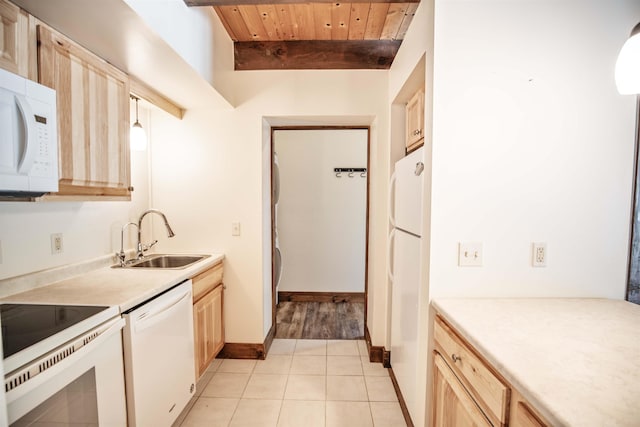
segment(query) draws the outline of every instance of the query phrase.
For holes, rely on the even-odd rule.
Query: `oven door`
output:
[[[125,320],[118,317],[86,333],[28,365],[13,372],[6,376],[5,381],[8,419],[11,426],[66,425],[101,426],[121,427],[126,425],[126,415],[121,331]]]

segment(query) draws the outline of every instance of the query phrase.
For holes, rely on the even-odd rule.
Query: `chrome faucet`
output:
[[[126,255],[123,248],[124,244],[123,242],[124,240],[124,230],[125,230],[127,226],[134,225],[132,226],[138,227],[137,223],[132,222],[130,222],[126,224],[121,228],[121,243],[120,252],[115,254],[119,260],[120,266],[123,267],[125,266],[127,261],[126,259]]]
[[[137,225],[138,229],[137,248],[136,258],[139,259],[143,258],[145,252],[153,246],[158,242],[157,240],[147,245],[143,245],[141,242],[142,221],[145,216],[150,213],[155,213],[160,215],[163,219],[167,232],[169,238],[174,237],[175,235],[169,224],[165,214],[160,211],[156,209],[149,209],[142,213],[140,217]]]

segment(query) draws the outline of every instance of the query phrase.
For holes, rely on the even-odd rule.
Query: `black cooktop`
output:
[[[101,306],[81,306],[26,304],[0,304],[1,330],[3,350],[3,357],[6,358],[38,342],[47,338],[108,308]]]

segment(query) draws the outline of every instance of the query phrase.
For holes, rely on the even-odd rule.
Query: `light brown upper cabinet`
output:
[[[0,0],[0,67],[14,73],[33,80],[37,80],[36,55],[35,24],[35,19],[15,5],[5,0]]]
[[[129,81],[127,75],[75,43],[44,25],[37,25],[38,53],[38,71],[39,83],[57,90],[59,165],[59,192],[53,195],[82,199],[112,199],[131,200],[129,142]]]
[[[407,153],[412,151],[423,145],[424,141],[424,90],[421,89],[409,100],[406,106],[406,151]]]

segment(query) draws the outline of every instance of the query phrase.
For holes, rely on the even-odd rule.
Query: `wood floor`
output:
[[[350,302],[291,302],[281,301],[278,305],[276,315],[276,338],[301,339],[364,339],[364,303]]]

